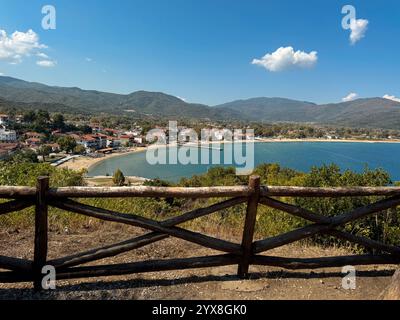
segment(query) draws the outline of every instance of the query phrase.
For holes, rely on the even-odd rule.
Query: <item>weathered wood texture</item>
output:
[[[331,224],[333,221],[331,217],[327,217],[318,215],[308,210],[288,204],[279,201],[271,198],[264,197],[260,199],[260,203],[268,206],[291,214],[316,223],[327,224]],[[390,253],[400,255],[400,247],[388,245],[384,244],[380,242],[363,237],[357,236],[335,229],[326,231],[325,233],[348,241],[354,243],[356,243],[365,247],[375,249],[381,252]]]
[[[238,276],[245,279],[248,275],[250,259],[253,253],[252,247],[258,206],[260,195],[260,177],[251,177],[249,183],[249,187],[251,191],[251,194],[248,200],[247,208],[246,213],[246,217],[243,234],[242,241],[242,247],[243,253],[242,258],[238,267]]]
[[[254,247],[254,252],[259,253],[298,241],[304,239],[311,237],[317,234],[324,233],[345,224],[365,217],[371,214],[380,212],[400,205],[400,197],[396,196],[391,198],[382,200],[364,207],[358,208],[351,212],[342,214],[331,218],[330,223],[326,224],[316,223],[290,232],[266,239],[255,242]]]
[[[0,256],[0,269],[9,270],[0,274],[0,282],[10,282],[33,281],[35,290],[41,290],[42,268],[46,264],[54,266],[57,270],[57,279],[67,279],[119,275],[143,272],[151,272],[232,265],[238,265],[238,275],[243,278],[247,278],[250,265],[264,265],[292,269],[311,269],[349,265],[388,264],[400,264],[400,247],[344,232],[340,228],[350,222],[400,206],[400,188],[394,187],[311,188],[295,187],[260,187],[260,177],[250,177],[248,186],[229,187],[192,188],[137,187],[115,188],[97,188],[75,187],[50,189],[48,177],[40,177],[36,188],[18,187],[0,187],[0,198],[12,200],[0,204],[0,216],[35,205],[34,261]],[[48,205],[64,210],[107,221],[120,223],[147,229],[149,233],[111,245],[47,261],[48,231]],[[160,222],[145,218],[137,214],[126,214],[82,204],[69,198],[93,198],[114,197],[199,198],[231,198],[205,208],[200,208]],[[81,266],[87,263],[115,256],[165,239],[171,236],[226,253],[221,255],[180,259],[145,261],[113,265]],[[263,252],[313,236],[318,234],[333,236],[373,249],[380,254],[303,259],[258,255]],[[247,202],[242,240],[241,245],[185,229],[179,226],[190,221]],[[376,196],[389,197],[372,204],[332,217],[321,216],[309,210],[286,203],[271,197],[355,197]],[[260,204],[296,216],[311,222],[311,224],[284,234],[254,242],[254,235],[258,205]]]
[[[34,198],[36,195],[36,188],[28,187],[8,186],[0,186],[0,199],[9,199],[30,198]]]
[[[180,188],[168,187],[148,187],[137,186],[133,187],[67,187],[50,189],[48,193],[49,197],[62,198],[79,198],[102,197],[171,197],[194,198],[225,197],[247,197],[251,192],[247,186],[227,187]],[[280,186],[263,186],[260,192],[261,196],[274,197],[347,197],[372,196],[400,196],[400,187],[342,187],[320,188],[302,187]],[[37,189],[28,187],[0,186],[0,198],[19,198],[34,197]]]
[[[23,259],[14,258],[10,257],[0,256],[0,269],[4,269],[13,271],[22,272],[28,272],[32,271],[32,261],[27,260]]]
[[[131,250],[140,248],[155,242],[160,241],[169,237],[169,235],[156,232],[152,232],[142,236],[131,239],[112,245],[97,249],[91,250],[78,254],[50,261],[48,263],[58,268],[62,268],[74,266],[93,261],[117,255]],[[179,216],[167,220],[160,223],[162,226],[169,227],[184,223],[191,220],[196,219],[227,208],[244,203],[247,198],[234,198],[211,206],[207,208],[200,208]]]
[[[261,196],[274,197],[320,197],[329,197],[333,198],[342,197],[349,197],[372,196],[400,196],[400,187],[319,187],[315,188],[309,187],[302,187],[280,186],[263,186],[261,192]]]
[[[189,269],[204,268],[222,266],[235,265],[239,263],[240,257],[236,255],[225,254],[227,255],[221,255],[201,257],[183,258],[164,260],[155,260],[138,262],[122,264],[104,265],[77,267],[64,269],[57,272],[57,280],[69,279],[84,278],[122,275],[140,273],[164,271]],[[32,274],[26,273],[25,274],[16,272],[2,272],[0,275],[0,282],[19,282],[32,281],[33,277]]]
[[[182,259],[160,260],[155,260],[115,265],[106,265],[71,268],[57,273],[58,279],[68,279],[104,276],[117,275],[122,275],[136,273],[155,272],[159,271],[176,270],[189,269],[204,268],[220,266],[234,265],[239,262],[240,257],[233,255],[220,255],[216,256],[212,256],[188,258]]]
[[[240,197],[247,197],[250,193],[248,186],[226,187],[213,187],[191,188],[169,187],[157,187],[138,186],[134,187],[69,187],[53,189],[49,190],[49,197],[56,198],[90,198],[105,197],[109,198],[116,197],[143,197],[166,198],[195,198]]]
[[[37,184],[37,199],[35,211],[35,228],[34,251],[34,257],[33,270],[35,279],[34,282],[34,288],[37,292],[42,289],[42,274],[41,274],[43,266],[46,265],[48,245],[48,206],[46,196],[46,194],[49,188],[49,177],[39,177]]]
[[[266,197],[262,197],[260,200],[260,204],[285,212],[289,213],[293,215],[313,222],[318,223],[331,223],[331,218],[315,214],[308,210],[290,204],[284,203],[278,200]]]
[[[9,213],[16,212],[23,210],[34,205],[35,203],[34,201],[20,200],[13,200],[15,201],[11,201],[3,203],[0,204],[0,215],[4,215]]]
[[[94,207],[86,205],[70,200],[64,200],[66,201],[51,202],[51,205],[60,209],[77,213],[88,216],[107,221],[120,223],[142,228],[166,234],[213,249],[225,252],[241,254],[241,249],[240,245],[223,240],[218,239],[195,232],[176,227],[166,227],[155,221],[133,214],[125,214],[119,213],[109,210]]]
[[[263,256],[257,255],[252,259],[252,264],[257,265],[262,265],[278,267],[294,270],[301,269],[314,269],[336,267],[342,267],[348,265],[356,266],[357,265],[395,265],[400,263],[400,258],[392,255],[367,255],[345,256],[332,257],[314,258],[288,258],[269,256]]]

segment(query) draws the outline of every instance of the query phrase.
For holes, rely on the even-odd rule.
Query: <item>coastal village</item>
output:
[[[71,121],[65,120],[62,114],[50,114],[46,111],[40,110],[36,112],[28,111],[23,114],[0,114],[0,160],[5,159],[18,152],[30,152],[41,161],[49,162],[54,166],[59,166],[82,156],[99,159],[114,153],[124,153],[148,146],[145,137],[147,130],[141,124],[133,121],[130,128],[115,127],[110,128],[92,120],[84,121]],[[254,124],[255,132],[255,140],[264,141],[373,141],[399,142],[400,133],[396,131],[368,131],[337,128],[330,128],[306,126],[293,127],[289,124],[276,124],[270,125]],[[211,129],[221,129],[222,124],[212,122],[200,124]],[[164,130],[168,137],[168,128],[154,123],[154,128]],[[179,126],[178,130],[183,133],[190,126]],[[241,128],[240,124],[235,128]]]
[[[122,152],[135,147],[142,147],[144,139],[142,133],[143,129],[139,126],[135,126],[130,130],[106,128],[97,123],[89,123],[84,126],[82,130],[78,130],[68,131],[60,129],[53,130],[48,134],[40,132],[22,130],[18,131],[9,128],[12,126],[26,124],[23,116],[16,116],[12,117],[6,114],[0,114],[0,159],[4,159],[19,151],[24,151],[29,150],[35,152],[41,161],[49,161],[55,166],[59,165],[71,159],[72,155],[78,156],[83,155],[95,157],[100,157],[113,152]]]

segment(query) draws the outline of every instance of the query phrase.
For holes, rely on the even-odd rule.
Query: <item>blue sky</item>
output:
[[[8,41],[15,31],[25,32],[32,29],[38,38],[35,48],[26,50],[18,60],[8,52],[2,54],[0,37],[0,74],[60,86],[71,86],[120,93],[128,93],[138,90],[161,91],[181,97],[190,102],[199,102],[213,105],[237,99],[262,96],[292,98],[320,103],[338,102],[351,93],[366,97],[389,95],[400,97],[400,59],[400,2],[396,0],[362,0],[358,1],[314,0],[295,1],[241,0],[101,0],[58,0],[39,1],[33,0],[0,0],[0,30],[5,30]],[[291,47],[308,57],[315,51],[317,60],[292,62],[291,67],[273,71],[252,62],[281,48]],[[342,28],[342,6],[352,4],[357,10],[357,19],[369,20],[365,35],[353,45],[349,42],[350,31]],[[47,4],[54,5],[57,13],[57,30],[44,30],[41,26],[42,17],[41,8]],[[38,65],[37,61],[51,61],[45,67]]]

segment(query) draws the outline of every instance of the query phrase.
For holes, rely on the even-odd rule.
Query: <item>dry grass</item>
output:
[[[115,277],[61,281],[57,283],[58,288],[55,292],[33,295],[30,283],[16,284],[0,284],[0,299],[232,299],[236,300],[249,299],[377,299],[379,295],[388,285],[394,272],[394,266],[367,267],[358,267],[357,290],[347,291],[341,288],[341,269],[335,268],[314,271],[290,272],[270,267],[251,267],[252,278],[249,282],[236,279],[236,266],[204,269],[162,272]],[[97,223],[80,229],[51,232],[49,240],[49,258],[54,258],[121,241],[142,233],[141,229],[107,223],[102,225]],[[152,259],[162,259],[182,257],[202,256],[216,253],[211,250],[173,238],[169,238],[163,241],[116,257],[105,259],[94,264],[124,263]],[[0,232],[0,254],[24,258],[33,258],[33,230],[27,230],[8,232]],[[273,250],[267,254],[288,257],[311,257],[349,254],[345,249],[333,248],[325,249],[313,246],[291,245]],[[207,233],[235,241],[239,241],[240,235],[215,228]]]

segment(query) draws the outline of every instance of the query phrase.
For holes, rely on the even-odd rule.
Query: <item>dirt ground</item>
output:
[[[33,294],[31,283],[13,284],[0,284],[0,299],[79,299],[194,299],[273,300],[278,299],[311,300],[320,299],[327,300],[344,299],[348,300],[359,299],[365,300],[378,299],[383,290],[388,286],[397,266],[357,267],[357,286],[355,290],[346,290],[342,288],[342,276],[340,268],[314,270],[288,271],[273,267],[255,266],[251,267],[251,280],[241,280],[236,277],[237,266],[141,274],[124,276],[63,281],[57,281],[57,290],[40,294]],[[92,228],[75,231],[51,232],[49,242],[49,258],[55,258],[121,241],[143,233],[141,229],[112,225],[105,225],[100,228]],[[93,264],[125,263],[152,259],[162,259],[183,257],[204,256],[215,252],[181,240],[170,238],[161,242],[115,257],[99,261]],[[0,232],[0,255],[31,259],[33,254],[33,240],[32,231],[17,231]],[[328,249],[291,245],[270,251],[267,255],[277,255],[287,257],[309,257],[342,255],[350,253],[340,249]]]

